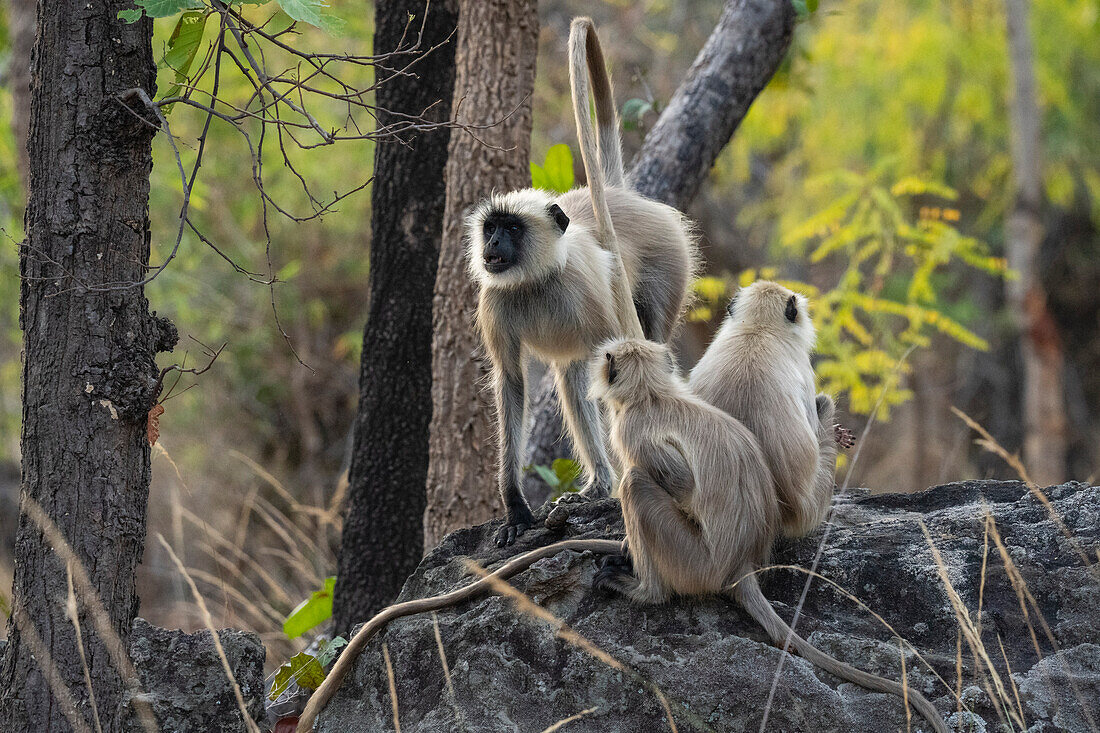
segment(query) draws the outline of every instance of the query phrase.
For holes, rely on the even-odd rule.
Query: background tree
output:
[[[1024,431],[1024,460],[1034,480],[1045,486],[1062,482],[1065,478],[1067,430],[1063,380],[1063,349],[1057,325],[1049,310],[1041,272],[1040,252],[1044,237],[1042,181],[1041,115],[1037,99],[1034,65],[1034,55],[1029,18],[1029,0],[1005,0],[1011,81],[1008,102],[1014,197],[1005,224],[1005,248],[1009,263],[1019,276],[1006,282],[1007,301],[1014,321],[1019,330],[1019,351],[1022,361],[1022,396]]]
[[[472,321],[478,291],[466,273],[463,240],[463,218],[468,208],[494,190],[509,190],[530,185],[531,96],[534,88],[538,27],[536,0],[463,0],[460,7],[455,84],[455,108],[460,124],[487,126],[475,134],[453,134],[446,169],[446,209],[433,305],[432,384],[433,416],[431,422],[424,536],[425,546],[432,547],[452,529],[485,521],[501,513],[496,486],[496,443],[491,396],[485,388],[486,369]]]
[[[369,310],[363,338],[359,404],[355,423],[347,502],[334,599],[336,633],[346,633],[355,622],[368,618],[393,599],[422,557],[429,426],[432,413],[431,388],[432,297],[436,276],[446,195],[444,177],[450,131],[446,128],[412,138],[405,144],[387,144],[376,149],[372,198]],[[380,126],[403,115],[417,115],[430,107],[435,120],[449,119],[454,85],[454,33],[457,22],[457,0],[414,1],[384,0],[375,5],[374,49],[381,51],[397,48],[407,30],[409,14],[428,13],[422,43],[426,50],[444,43],[417,67],[416,73],[391,80],[376,91]],[[393,72],[379,68],[380,81]]]
[[[151,141],[157,123],[133,88],[151,96],[156,85],[149,19],[131,25],[117,18],[127,1],[42,0],[34,56],[29,152],[30,200],[26,215],[27,240],[20,250],[23,345],[22,507],[18,535],[9,649],[0,672],[0,717],[10,729],[44,731],[92,728],[96,713],[105,726],[113,720],[124,687],[109,647],[126,641],[137,606],[135,571],[143,550],[151,470],[145,421],[159,387],[155,353],[171,349],[177,339],[174,326],[150,313],[141,283],[148,263],[150,235],[148,205]],[[106,609],[114,639],[89,632],[81,649],[74,625],[91,628],[86,604],[72,620],[66,614],[71,572],[31,516],[39,506],[72,547]]]

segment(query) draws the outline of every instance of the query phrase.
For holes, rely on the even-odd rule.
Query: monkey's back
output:
[[[623,187],[607,187],[606,198],[625,268],[637,305],[656,314],[658,322],[651,324],[652,332],[646,336],[663,343],[668,340],[686,305],[688,289],[697,259],[697,251],[691,227],[679,211],[667,205],[653,201]],[[597,228],[588,187],[580,187],[561,195],[556,201],[569,217],[572,225],[580,225],[592,233]]]

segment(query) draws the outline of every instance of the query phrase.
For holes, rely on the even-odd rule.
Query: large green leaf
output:
[[[568,489],[572,487],[581,475],[582,469],[580,462],[565,458],[557,458],[552,463],[552,470],[558,480],[558,485],[564,488]]]
[[[186,11],[181,15],[169,40],[163,64],[176,71],[174,83],[162,97],[169,98],[179,96],[183,84],[187,82],[188,75],[202,41],[208,13],[201,11]],[[171,105],[163,111],[170,112]]]
[[[271,700],[277,699],[293,681],[301,687],[316,690],[324,680],[325,674],[324,670],[317,658],[305,652],[296,654],[276,671],[269,696]]]
[[[119,17],[131,23],[139,19],[142,11],[151,18],[160,18],[173,16],[184,11],[202,9],[202,4],[196,0],[133,0],[137,10],[120,10]]]
[[[547,152],[543,165],[531,163],[532,183],[533,187],[556,193],[564,193],[572,189],[575,181],[573,167],[574,160],[570,148],[564,144],[558,144],[551,147]]]
[[[343,21],[333,16],[323,13],[322,10],[330,6],[322,0],[277,0],[279,5],[287,15],[296,21],[304,22],[323,29],[332,34],[339,32],[343,25]]]
[[[309,598],[297,606],[288,616],[283,625],[284,633],[291,639],[299,637],[307,631],[329,619],[332,615],[332,604],[334,588],[336,577],[327,577],[322,590],[313,592]]]

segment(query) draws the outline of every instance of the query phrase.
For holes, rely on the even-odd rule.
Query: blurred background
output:
[[[759,276],[795,282],[815,298],[822,387],[837,394],[846,425],[860,434],[872,423],[857,462],[840,467],[837,480],[877,491],[914,491],[955,479],[1016,475],[1004,461],[973,444],[974,433],[950,408],[968,413],[1011,453],[1024,445],[1021,350],[1010,301],[1013,274],[1006,269],[1006,222],[1013,204],[1013,78],[1002,0],[914,0],[823,2],[811,9],[803,2],[789,58],[753,107],[688,212],[699,228],[707,268],[679,345],[685,367],[704,349],[733,287]],[[217,253],[186,235],[177,260],[146,288],[151,307],[178,325],[188,366],[203,366],[200,344],[228,344],[211,371],[179,380],[167,402],[154,452],[148,536],[164,535],[206,590],[216,624],[257,629],[278,655],[294,648],[279,628],[286,613],[335,571],[342,484],[357,396],[357,379],[366,301],[371,196],[362,190],[322,219],[300,224],[265,213],[249,177],[250,156],[237,135],[214,126],[191,212],[225,252],[248,268],[266,272],[268,259],[282,282],[272,291],[234,271]],[[1039,127],[1042,243],[1035,279],[1046,296],[1050,345],[1061,364],[1062,479],[1094,481],[1100,460],[1100,7],[1096,0],[1035,0],[1030,22]],[[543,0],[532,153],[538,163],[555,143],[575,144],[564,55],[569,19],[576,14],[591,14],[599,25],[623,112],[627,161],[701,49],[723,8],[720,0],[575,2]],[[6,608],[18,503],[20,408],[17,246],[23,235],[27,66],[33,34],[34,1],[7,0],[0,15],[0,607]],[[150,541],[140,573],[141,615],[161,626],[195,628],[196,610],[158,541]],[[295,165],[317,192],[345,191],[367,180],[373,167],[371,143],[293,152]],[[179,175],[164,136],[156,137],[152,178],[153,262],[162,260],[174,237],[180,201]],[[306,27],[307,42],[367,55],[373,31],[369,4],[332,0],[333,13],[348,21],[335,39]],[[275,198],[308,213],[308,200],[273,150],[266,187]],[[182,108],[169,117],[176,135],[195,140],[201,118]],[[171,28],[157,23],[155,48],[162,50]]]

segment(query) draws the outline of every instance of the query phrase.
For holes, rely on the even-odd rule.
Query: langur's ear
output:
[[[736,302],[739,292],[739,290],[735,290],[732,296],[728,302],[726,307],[726,311],[727,315],[731,316],[733,315]]]
[[[788,321],[792,323],[796,321],[798,313],[796,295],[791,295],[787,302],[785,310],[785,316]]]
[[[547,209],[550,216],[561,232],[564,234],[569,224],[570,220],[569,218],[559,206],[555,203],[548,206]]]

